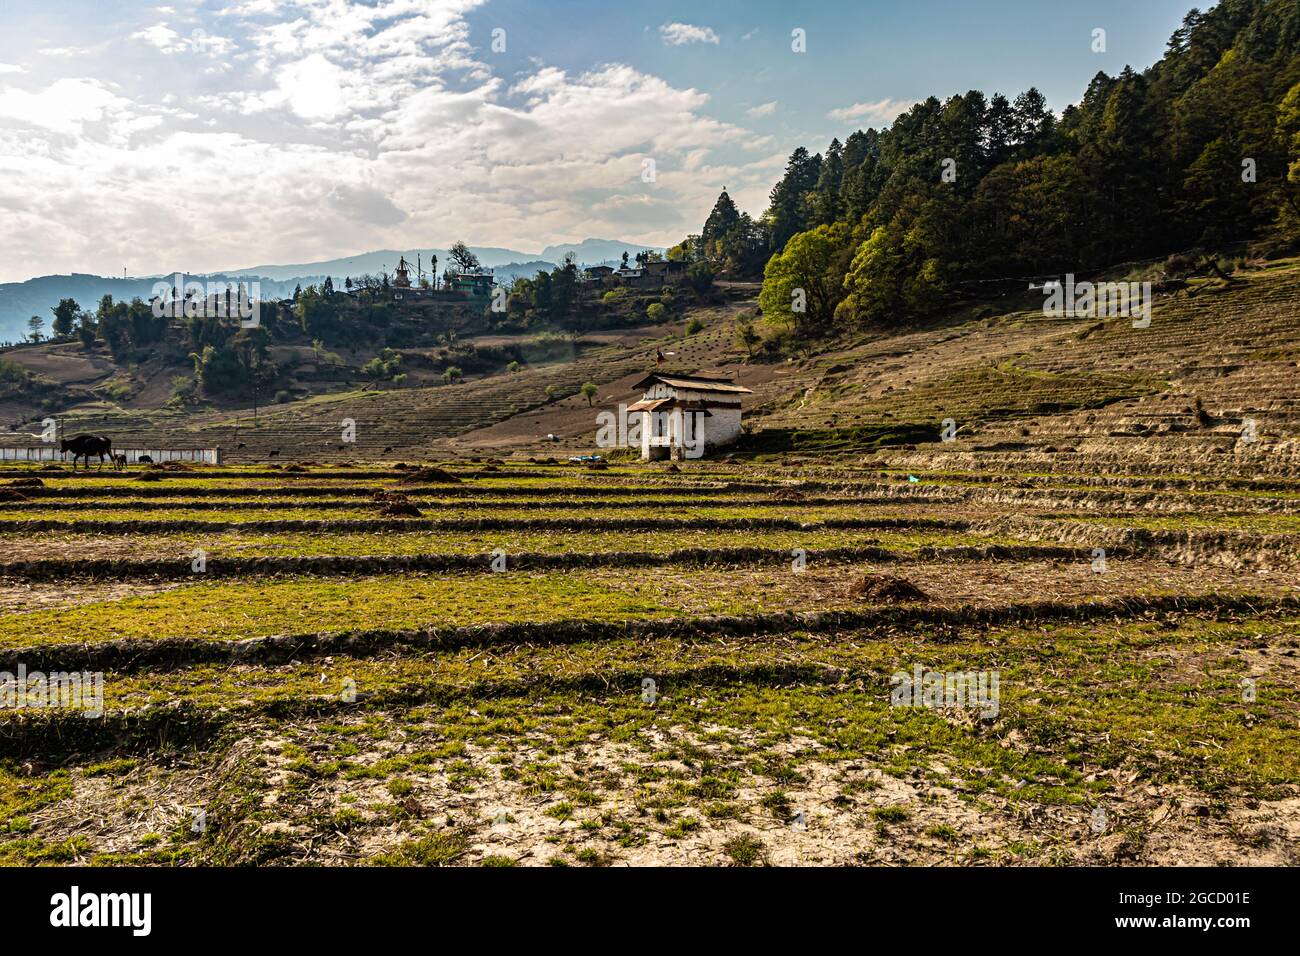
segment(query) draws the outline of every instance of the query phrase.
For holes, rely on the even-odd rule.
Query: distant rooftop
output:
[[[654,383],[662,383],[671,387],[689,389],[699,391],[712,391],[738,393],[752,393],[752,390],[737,384],[732,378],[655,372],[649,375],[634,385],[636,389],[644,388]]]

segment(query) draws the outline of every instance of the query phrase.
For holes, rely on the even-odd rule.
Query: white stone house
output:
[[[699,458],[712,448],[733,442],[741,433],[742,396],[753,392],[729,379],[655,372],[633,386],[644,391],[642,399],[627,408],[628,413],[640,416],[641,458],[647,460]]]

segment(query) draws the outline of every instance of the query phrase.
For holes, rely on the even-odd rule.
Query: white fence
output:
[[[138,463],[141,456],[147,456],[155,463],[174,461],[194,462],[212,465],[221,465],[221,448],[191,449],[139,449],[114,447],[113,452],[117,454],[125,454],[129,464]],[[72,452],[61,453],[58,446],[53,443],[39,446],[17,447],[0,447],[0,461],[25,461],[72,462]]]

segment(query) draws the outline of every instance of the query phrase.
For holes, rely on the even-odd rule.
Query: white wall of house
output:
[[[715,408],[710,410],[710,417],[705,418],[705,433],[706,449],[735,441],[741,435],[741,420],[742,410],[738,408]]]
[[[669,449],[669,455],[673,446],[685,446],[707,453],[710,448],[731,443],[741,434],[741,408],[731,408],[711,408],[707,415],[697,412],[684,411],[678,415],[645,411],[640,413],[640,441],[643,460],[664,456],[666,452],[660,451],[657,456],[651,449]],[[705,401],[718,398],[717,393],[679,390],[660,384],[645,393],[644,399],[677,398],[683,400]],[[676,434],[676,421],[685,435]],[[696,444],[702,440],[703,446]]]
[[[675,432],[674,418],[671,414],[642,411],[641,416],[640,435],[641,439],[642,459],[649,460],[655,457],[668,457],[671,453],[672,445],[681,445],[682,437]],[[684,428],[694,428],[696,419],[688,425],[682,420],[686,417],[684,413],[678,421],[683,421]],[[656,456],[651,449],[668,449]],[[695,431],[688,433],[693,444],[695,438]]]

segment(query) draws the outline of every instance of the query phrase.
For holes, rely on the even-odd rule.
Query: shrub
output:
[[[713,285],[714,275],[712,268],[706,261],[701,260],[694,263],[687,269],[687,283],[697,294],[702,294],[708,291]]]
[[[767,850],[763,843],[755,837],[749,834],[744,834],[726,842],[723,847],[723,852],[730,858],[732,866],[766,866],[768,861]]]

